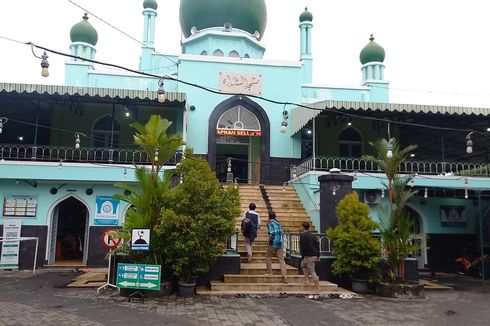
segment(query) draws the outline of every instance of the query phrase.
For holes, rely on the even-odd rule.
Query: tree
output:
[[[165,249],[163,266],[172,266],[175,278],[188,282],[192,275],[208,271],[211,265],[219,254],[223,253],[225,241],[234,233],[235,218],[240,214],[240,204],[238,190],[233,187],[222,188],[207,162],[194,156],[191,150],[187,149],[183,160],[179,165],[176,172],[182,176],[182,183],[165,194],[165,207],[162,211],[162,218],[159,225],[155,228],[159,241],[159,246]]]
[[[124,225],[116,234],[124,240],[124,244],[117,250],[129,253],[132,260],[138,263],[149,263],[160,264],[162,260],[162,253],[158,246],[158,242],[153,229],[159,224],[161,208],[165,205],[164,195],[170,188],[170,181],[173,173],[161,172],[163,164],[173,157],[180,146],[184,144],[179,135],[167,135],[167,130],[171,126],[171,122],[156,115],[152,115],[146,124],[134,123],[129,125],[137,130],[134,136],[135,143],[141,146],[151,162],[151,171],[144,167],[135,167],[135,178],[136,184],[116,183],[115,185],[125,191],[123,193],[114,195],[114,198],[127,202],[131,205],[127,213]],[[129,243],[132,228],[149,228],[151,232],[151,241],[152,255],[145,252],[129,252]]]
[[[392,281],[400,280],[404,280],[404,260],[418,248],[417,244],[411,241],[412,222],[406,208],[407,201],[417,192],[409,190],[408,183],[412,180],[413,176],[403,176],[399,175],[399,170],[400,166],[407,158],[410,152],[418,147],[415,145],[410,145],[400,150],[397,140],[393,138],[389,140],[382,139],[370,144],[375,150],[376,156],[369,155],[363,156],[363,159],[374,162],[381,168],[387,177],[390,202],[388,207],[381,210],[381,214],[385,216],[381,225],[381,234],[383,241],[383,246],[390,272],[389,274]],[[392,157],[387,157],[388,147],[392,147]]]
[[[359,197],[356,192],[352,192],[344,197],[337,206],[336,211],[339,221],[338,225],[335,228],[327,230],[327,235],[333,243],[334,252],[336,259],[333,263],[333,273],[337,275],[345,275],[352,278],[363,279],[369,279],[375,275],[376,267],[380,258],[380,242],[371,235],[377,229],[378,224],[369,217],[369,209],[368,205],[359,201]]]

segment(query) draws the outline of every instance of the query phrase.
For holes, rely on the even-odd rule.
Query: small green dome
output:
[[[369,62],[383,62],[385,58],[385,50],[380,45],[375,42],[374,43],[374,38],[372,34],[371,33],[370,42],[361,50],[360,55],[360,61],[363,65]]]
[[[70,33],[70,37],[72,42],[84,42],[90,44],[94,46],[97,44],[98,36],[97,32],[93,26],[88,22],[88,18],[87,13],[85,13],[82,21],[76,24],[71,28]]]
[[[143,5],[144,9],[150,9],[157,10],[158,6],[158,4],[156,0],[144,0]]]
[[[299,20],[301,23],[306,21],[307,22],[312,22],[313,20],[313,16],[311,12],[310,11],[309,12],[307,7],[306,6],[304,12],[300,15]]]
[[[251,34],[259,33],[258,38],[260,40],[264,33],[267,20],[267,13],[265,0],[180,0],[180,23],[183,34],[188,38],[191,34],[191,30],[194,26],[199,30],[214,27],[222,27],[227,23],[231,24],[231,27],[246,31]]]

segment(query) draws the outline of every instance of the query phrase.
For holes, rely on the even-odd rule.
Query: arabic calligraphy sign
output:
[[[262,95],[262,80],[260,74],[246,73],[220,72],[219,77],[219,91],[226,93],[237,93],[258,95]]]

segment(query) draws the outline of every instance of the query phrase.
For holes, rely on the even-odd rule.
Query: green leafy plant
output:
[[[411,240],[412,227],[413,223],[408,213],[406,205],[408,201],[416,192],[409,189],[408,184],[414,176],[403,176],[399,175],[399,170],[400,166],[406,159],[410,152],[418,147],[415,145],[410,145],[400,150],[398,142],[393,138],[389,140],[382,139],[370,144],[375,149],[376,155],[371,155],[363,156],[363,159],[374,162],[381,168],[387,177],[388,183],[386,186],[389,192],[389,206],[380,209],[380,221],[386,221],[381,223],[381,234],[383,241],[383,250],[389,269],[389,276],[391,282],[404,281],[404,259],[418,249],[418,245]],[[391,143],[392,151],[392,157],[387,157],[388,147]]]
[[[205,160],[195,157],[189,148],[185,154],[185,158],[177,168],[177,173],[182,176],[182,183],[164,195],[167,208],[162,210],[162,218],[159,225],[154,228],[160,241],[159,246],[165,249],[163,265],[172,267],[175,278],[188,282],[193,275],[207,271],[218,255],[223,253],[226,240],[233,234],[235,218],[240,214],[240,206],[238,190],[233,187],[222,188],[214,174]]]
[[[376,267],[379,261],[381,254],[381,248],[379,240],[373,237],[372,234],[377,228],[378,224],[369,217],[369,209],[368,205],[359,201],[359,197],[356,192],[352,192],[344,197],[337,206],[336,211],[339,221],[336,227],[327,230],[327,235],[333,243],[333,249],[336,259],[332,265],[334,274],[339,275],[345,275],[352,278],[367,279],[373,278],[376,273]]]

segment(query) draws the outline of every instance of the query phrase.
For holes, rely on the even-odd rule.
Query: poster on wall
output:
[[[466,226],[465,206],[440,206],[441,226]]]
[[[3,204],[3,216],[14,217],[36,217],[37,206],[38,200],[37,195],[17,195],[5,194]]]
[[[94,225],[118,225],[118,214],[120,203],[120,201],[112,198],[112,196],[96,196],[96,210],[94,222]]]
[[[20,241],[2,241],[2,249],[0,257],[0,269],[18,269],[19,251]],[[3,235],[2,240],[5,240],[9,238],[20,238],[21,234],[21,230],[22,220],[16,219],[4,219],[3,228]]]

